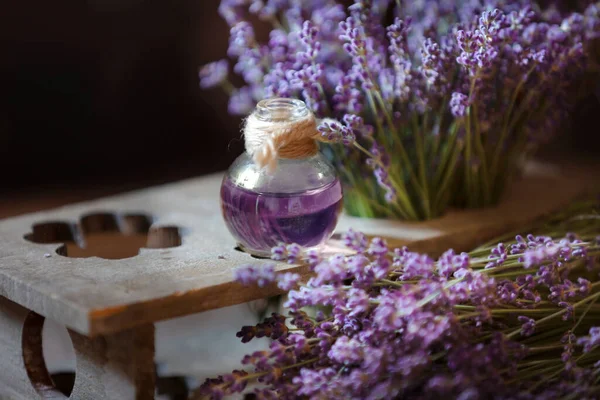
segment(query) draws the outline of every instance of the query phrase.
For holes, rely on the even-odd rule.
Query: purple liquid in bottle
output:
[[[244,250],[257,255],[269,256],[272,248],[281,242],[288,243],[296,243],[305,247],[317,246],[330,237],[334,230],[342,207],[342,189],[338,178],[323,187],[296,193],[261,193],[248,190],[237,185],[226,176],[221,188],[221,203],[223,216],[228,228],[238,243]]]

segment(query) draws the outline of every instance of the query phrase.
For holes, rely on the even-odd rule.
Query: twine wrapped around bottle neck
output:
[[[270,99],[261,101],[254,112],[246,119],[243,132],[245,140],[246,151],[260,168],[266,167],[268,172],[273,172],[277,165],[278,158],[296,159],[312,156],[318,152],[317,140],[321,138],[315,118],[302,101],[287,99]]]

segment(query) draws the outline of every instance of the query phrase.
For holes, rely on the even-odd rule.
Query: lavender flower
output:
[[[235,270],[235,280],[247,286],[253,284],[263,287],[275,281],[276,277],[273,263],[261,266],[247,265],[239,267]]]
[[[448,58],[447,56],[438,43],[434,42],[431,38],[426,38],[421,49],[421,59],[422,63],[420,67],[421,73],[426,80],[428,87],[435,88],[440,90],[445,89],[450,78],[448,75],[450,69],[448,63]]]
[[[410,82],[412,77],[411,72],[412,63],[408,55],[407,40],[409,24],[396,17],[394,23],[387,28],[387,34],[390,44],[388,49],[390,53],[390,60],[392,63],[395,71],[394,90],[394,95],[402,101],[408,100],[410,93]]]
[[[250,87],[243,87],[233,92],[229,100],[228,109],[231,114],[241,115],[245,114],[249,112],[253,109],[255,100]]]
[[[335,87],[335,94],[332,99],[335,105],[335,110],[339,112],[360,113],[363,109],[363,94],[356,84],[357,80],[356,76],[353,73],[348,75],[344,75],[340,77],[339,82]]]
[[[523,324],[521,328],[521,334],[524,336],[530,336],[534,334],[535,330],[535,320],[531,318],[524,316],[519,316],[518,318],[519,322]]]
[[[255,44],[254,30],[248,22],[244,21],[240,21],[231,28],[231,34],[229,44],[228,52],[227,52],[230,57],[240,56],[244,54],[247,50],[253,48]]]
[[[320,126],[324,150],[339,170],[347,191],[345,206],[351,215],[419,220],[440,217],[449,206],[470,207],[491,206],[499,201],[509,178],[518,175],[523,155],[528,156],[552,138],[573,109],[577,83],[589,67],[588,53],[594,39],[600,36],[600,8],[596,2],[584,1],[569,10],[552,2],[477,0],[404,2],[400,8],[393,0],[356,0],[345,6],[333,0],[222,0],[218,11],[231,27],[228,54],[233,60],[233,70],[244,82],[241,88],[232,88],[229,83],[222,85],[230,94],[229,113],[246,115],[259,99],[276,96],[301,98],[323,122]],[[224,82],[227,68],[220,62],[202,69],[201,87],[212,87]],[[258,19],[274,25],[266,41],[256,34],[250,21]],[[380,153],[393,154],[393,163],[382,163],[363,150],[372,148],[374,143],[383,148]],[[362,119],[361,128],[346,116]]]
[[[292,273],[289,272],[282,275],[279,275],[277,279],[277,284],[280,289],[286,291],[288,291],[296,287],[300,278],[300,274]]]
[[[271,258],[277,261],[281,261],[285,260],[290,264],[298,263],[303,253],[303,249],[299,245],[295,243],[287,244],[282,243],[277,246],[272,248],[271,254]]]
[[[450,104],[451,109],[452,113],[455,117],[464,117],[466,113],[468,106],[468,100],[467,96],[463,94],[458,92],[454,92],[451,99]]]
[[[600,344],[600,327],[593,327],[589,329],[589,335],[579,338],[577,342],[578,345],[583,346],[583,351],[587,353],[591,351]]]
[[[199,72],[200,83],[200,87],[206,89],[211,88],[217,86],[226,80],[228,74],[228,70],[229,64],[227,60],[221,60],[216,62],[210,63],[201,68]]]
[[[334,120],[326,119],[319,125],[318,129],[324,139],[330,142],[341,142],[347,145],[352,143],[355,139],[353,129]]]
[[[600,230],[600,222],[592,220],[588,226],[577,225],[576,213],[593,213],[574,206],[574,211],[566,209],[558,220],[553,215],[534,228],[534,232],[463,253],[448,250],[437,259],[402,248],[390,249],[383,239],[375,238],[369,241],[364,234],[353,231],[343,234],[344,241],[356,254],[320,255],[308,282],[300,283],[298,274],[248,267],[236,271],[237,279],[246,282],[265,280],[278,282],[288,294],[289,319],[276,313],[255,326],[245,326],[236,335],[244,342],[268,336],[272,341],[269,349],[249,354],[241,362],[251,373],[240,371],[204,382],[201,393],[215,397],[241,392],[252,377],[264,384],[261,395],[293,400],[299,396],[329,399],[348,398],[407,398],[417,394],[422,398],[473,398],[528,399],[576,393],[582,398],[592,398],[598,389],[597,375],[600,338],[600,328],[593,326],[600,312],[595,306],[600,294],[598,290],[600,245],[594,240]],[[589,279],[578,274],[589,273],[582,263],[583,256],[593,257]],[[525,264],[525,255],[534,252],[539,262]],[[277,247],[272,254],[285,260],[285,247]],[[302,310],[306,307],[320,307],[315,318]],[[549,230],[558,236],[549,237],[538,229]],[[496,262],[496,266],[487,268],[489,262]]]
[[[366,251],[368,244],[367,238],[363,233],[357,232],[351,229],[350,229],[341,235],[345,246],[360,253]]]

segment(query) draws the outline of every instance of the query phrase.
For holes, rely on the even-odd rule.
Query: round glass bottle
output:
[[[296,243],[304,247],[314,247],[320,245],[332,235],[342,208],[342,189],[334,168],[322,154],[316,151],[312,154],[299,158],[291,158],[279,157],[275,169],[270,171],[257,165],[247,151],[237,158],[224,177],[221,188],[221,208],[226,225],[241,249],[255,256],[267,257],[271,256],[271,248],[281,243]],[[259,101],[253,116],[262,123],[291,124],[298,120],[308,118],[310,111],[301,100],[276,98]]]

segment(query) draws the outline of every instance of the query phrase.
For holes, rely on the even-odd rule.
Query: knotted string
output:
[[[260,119],[253,113],[246,119],[243,132],[245,140],[246,151],[260,168],[266,167],[269,172],[273,172],[277,165],[278,158],[296,159],[311,156],[318,152],[317,140],[321,140],[321,135],[317,128],[317,121],[312,113],[308,112],[306,117],[290,121],[284,118],[267,121]]]

